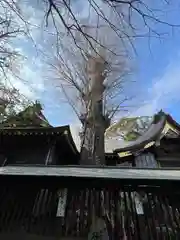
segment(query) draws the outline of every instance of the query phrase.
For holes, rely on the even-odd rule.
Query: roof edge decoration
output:
[[[162,138],[166,136],[167,137],[180,136],[180,126],[170,115],[166,114],[162,111],[159,112],[159,113],[154,116],[154,120],[149,128],[144,134],[134,141],[127,143],[127,145],[121,148],[116,149],[113,151],[119,155],[119,157],[124,157],[132,155],[149,148],[158,143]]]

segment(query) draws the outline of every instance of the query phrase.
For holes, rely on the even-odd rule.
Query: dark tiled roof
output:
[[[165,119],[164,117],[157,123],[153,123],[147,131],[141,136],[134,141],[132,141],[128,143],[124,146],[121,148],[115,150],[114,152],[130,151],[137,150],[143,148],[144,148],[145,145],[152,141],[156,140],[156,139],[159,135],[163,128],[165,123]]]
[[[135,152],[142,149],[149,143],[153,141],[156,141],[160,136],[165,126],[166,122],[167,122],[176,129],[180,132],[180,126],[171,116],[166,114],[161,111],[161,112],[156,115],[155,116],[154,120],[148,130],[141,136],[134,141],[128,142],[127,144],[123,144],[123,147],[115,149],[114,152],[118,153],[128,151]]]

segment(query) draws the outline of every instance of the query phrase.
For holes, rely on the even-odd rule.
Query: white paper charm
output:
[[[60,189],[58,192],[58,198],[59,196],[57,211],[56,216],[59,217],[64,217],[65,215],[66,206],[67,196],[67,188],[63,189]]]
[[[140,198],[137,194],[134,194],[135,205],[136,211],[138,215],[143,215],[144,213],[143,206],[142,202]]]

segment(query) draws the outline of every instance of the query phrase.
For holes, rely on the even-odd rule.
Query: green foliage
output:
[[[133,141],[137,139],[140,135],[138,132],[132,131],[130,132],[128,132],[128,133],[124,135],[124,140],[127,141]]]
[[[25,108],[26,109],[17,114],[10,115],[7,119],[6,121],[2,122],[1,127],[49,127],[50,125],[48,121],[46,120],[41,111],[42,109],[42,107],[40,103],[39,102],[35,102],[35,104],[33,104]]]
[[[106,136],[109,137],[115,137],[119,136],[120,137],[126,141],[133,141],[135,140],[145,132],[149,127],[151,123],[153,118],[152,117],[144,116],[140,116],[142,117],[138,117],[124,118],[120,119],[116,124],[114,124],[107,129],[106,132]]]
[[[110,129],[111,133],[117,133],[119,131],[126,131],[132,129],[132,128],[137,120],[139,118],[135,117],[133,118],[124,118],[120,119],[117,123],[111,126]]]

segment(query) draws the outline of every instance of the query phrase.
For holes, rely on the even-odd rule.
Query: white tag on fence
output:
[[[135,204],[136,211],[138,215],[143,215],[144,214],[143,205],[141,200],[139,196],[135,194],[134,196]]]
[[[59,199],[58,202],[57,211],[56,216],[59,217],[64,217],[65,215],[66,206],[67,196],[67,188],[63,189],[60,189],[58,192]]]

